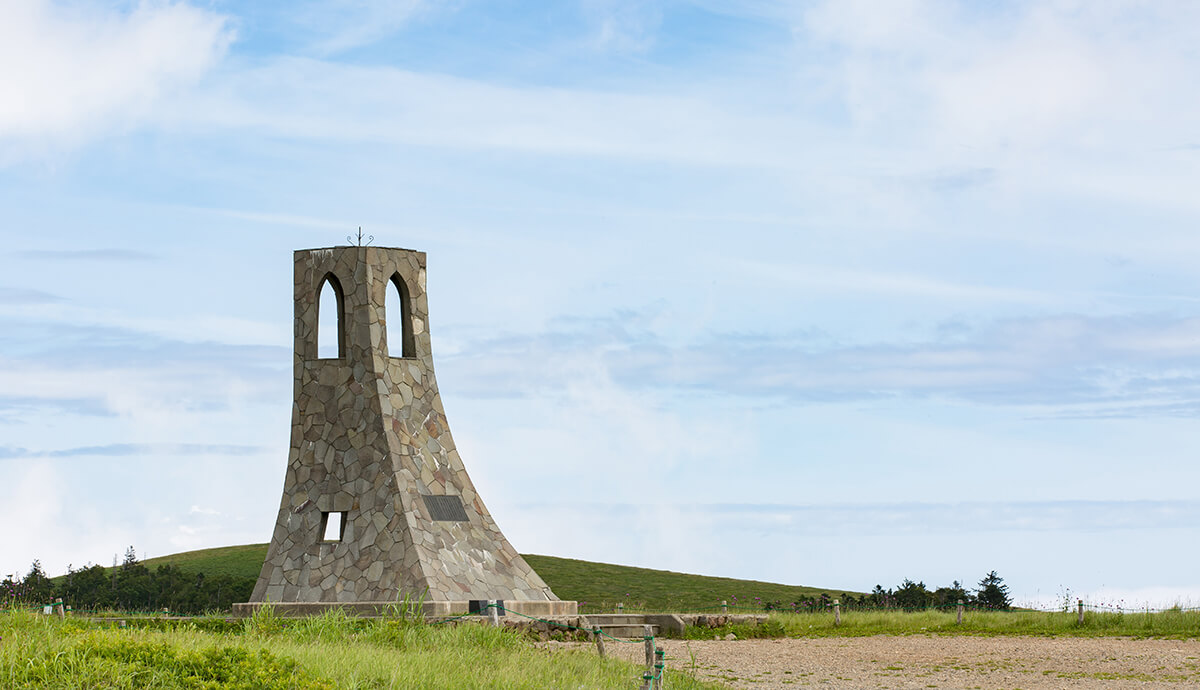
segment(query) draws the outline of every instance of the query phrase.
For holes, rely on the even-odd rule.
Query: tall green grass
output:
[[[184,624],[168,629],[149,627],[121,628],[18,611],[0,612],[0,688],[260,688],[347,689],[372,688],[606,688],[635,687],[642,668],[586,651],[547,650],[514,631],[475,624],[429,625],[402,616],[375,620],[354,619],[339,611],[305,619],[282,621],[267,610],[224,632],[205,631],[200,625]],[[669,669],[669,686],[686,690],[716,687]]]

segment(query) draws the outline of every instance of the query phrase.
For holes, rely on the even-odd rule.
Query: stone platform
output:
[[[403,603],[394,601],[361,601],[355,602],[265,602],[234,603],[232,615],[236,618],[248,617],[261,607],[270,606],[276,615],[284,617],[301,617],[319,615],[333,609],[341,609],[350,615],[362,617],[380,617],[388,613],[388,608],[403,607]],[[578,615],[577,602],[558,600],[504,600],[503,607],[510,613],[536,617],[573,616]],[[420,604],[424,616],[429,618],[467,614],[470,610],[470,602],[466,600],[452,601],[425,601]]]

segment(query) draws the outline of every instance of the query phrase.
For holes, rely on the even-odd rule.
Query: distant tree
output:
[[[865,603],[871,606],[878,607],[889,607],[893,605],[893,601],[892,590],[889,589],[885,590],[881,585],[877,584],[872,592],[866,598]]]
[[[54,586],[43,570],[39,560],[34,560],[28,573],[22,582],[22,592],[24,600],[29,603],[43,604],[50,603],[54,596]]]
[[[978,603],[987,608],[1001,610],[1007,610],[1011,608],[1011,602],[1008,588],[1001,577],[995,571],[991,571],[980,581],[976,593]]]
[[[932,593],[928,591],[923,582],[915,582],[906,578],[893,594],[897,606],[906,609],[921,609],[928,608],[932,601]]]
[[[127,571],[137,565],[139,561],[138,561],[134,547],[132,545],[127,548],[121,567],[123,571]]]
[[[973,603],[974,597],[964,589],[960,581],[955,580],[950,587],[940,587],[934,591],[933,596],[934,605],[940,607],[947,607],[955,605],[961,600],[965,603]]]

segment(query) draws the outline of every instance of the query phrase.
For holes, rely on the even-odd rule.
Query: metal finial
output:
[[[363,234],[360,226],[357,233],[357,246],[364,246],[363,238]],[[352,235],[347,235],[347,242],[351,244],[355,244],[356,238]],[[368,235],[367,237],[366,244],[369,245],[374,239],[373,235]]]

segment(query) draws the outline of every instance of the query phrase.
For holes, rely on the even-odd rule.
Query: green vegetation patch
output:
[[[190,573],[203,573],[208,577],[222,576],[257,579],[264,563],[268,547],[266,543],[213,548],[186,552],[148,559],[142,563],[150,568],[168,564],[176,566],[182,571]]]
[[[208,630],[186,621],[171,629],[125,627],[54,617],[14,610],[0,612],[0,688],[321,688],[354,690],[384,688],[463,688],[636,687],[643,669],[615,658],[601,658],[590,650],[554,650],[538,645],[515,630],[470,623],[434,625],[417,618],[358,619],[338,611],[302,619],[280,619],[267,611],[231,629]],[[696,680],[679,668],[667,669],[668,686],[681,690],[711,689],[716,687]]]
[[[531,554],[522,556],[561,599],[580,601],[582,613],[612,612],[620,602],[626,611],[712,612],[718,610],[721,601],[726,601],[730,612],[763,612],[767,601],[793,601],[829,593],[833,598],[849,596],[849,592],[720,577],[713,577]]]

